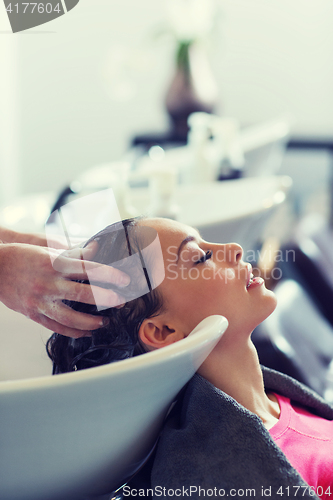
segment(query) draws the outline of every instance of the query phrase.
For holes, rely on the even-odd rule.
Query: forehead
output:
[[[175,245],[180,244],[182,240],[188,236],[193,236],[196,238],[201,239],[198,231],[192,227],[174,220],[159,218],[148,218],[139,222],[139,225],[153,228],[157,231],[161,245],[163,250],[169,245]]]

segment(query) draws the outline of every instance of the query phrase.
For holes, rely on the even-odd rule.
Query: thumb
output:
[[[81,259],[86,260],[90,260],[94,257],[97,252],[98,248],[98,243],[95,241],[93,241],[89,243],[85,248],[81,249]]]

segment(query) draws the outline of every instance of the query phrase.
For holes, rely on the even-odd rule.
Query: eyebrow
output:
[[[188,243],[192,241],[196,241],[196,238],[193,236],[187,236],[180,244],[180,245],[177,252],[177,262],[178,262],[180,255],[181,252],[184,246]]]

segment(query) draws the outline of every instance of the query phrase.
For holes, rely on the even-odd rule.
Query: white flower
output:
[[[167,16],[172,30],[179,41],[192,41],[206,38],[211,32],[214,25],[215,19],[219,6],[219,0],[166,0]]]

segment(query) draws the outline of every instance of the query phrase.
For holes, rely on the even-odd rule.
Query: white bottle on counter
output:
[[[179,211],[179,208],[175,201],[175,192],[178,182],[178,170],[171,162],[167,160],[164,150],[158,146],[153,146],[148,153],[148,154],[142,161],[137,175],[148,179],[149,187],[149,193],[150,203],[148,211],[150,216],[155,217],[163,217],[176,219]]]
[[[190,115],[188,119],[188,124],[190,128],[188,135],[188,148],[190,149],[192,158],[187,177],[186,182],[191,183],[213,182],[216,178],[216,174],[214,166],[209,156],[209,145],[211,133],[210,122],[211,119],[209,114],[202,112],[198,112]]]

